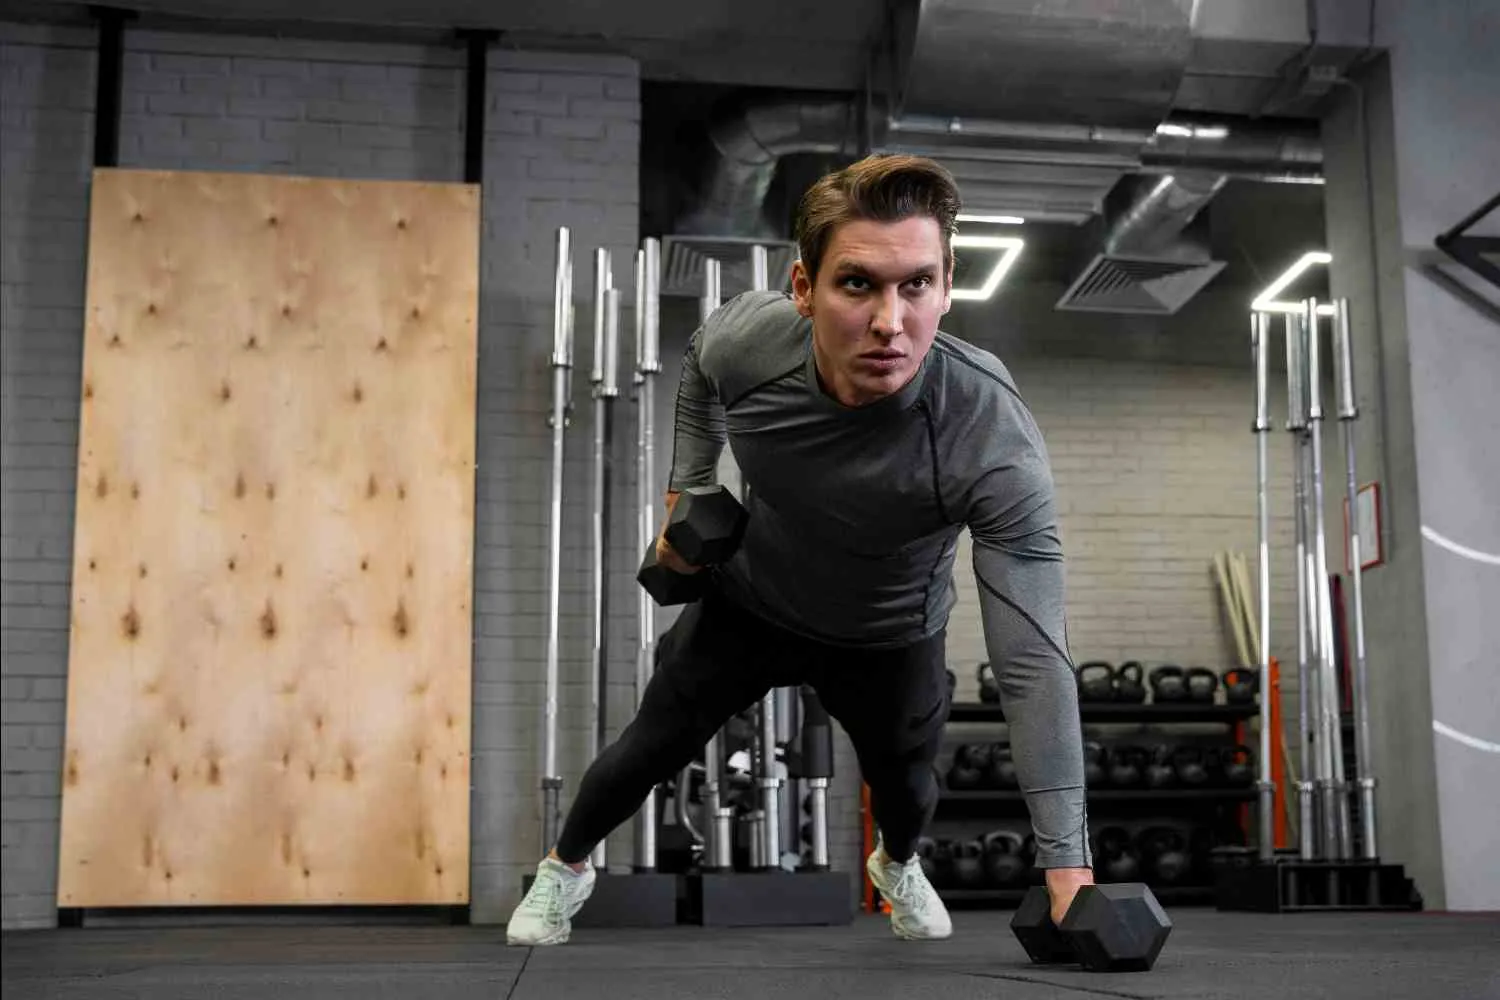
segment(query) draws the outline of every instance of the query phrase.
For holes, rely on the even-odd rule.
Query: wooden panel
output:
[[[147,171],[97,171],[92,196],[58,904],[71,907],[230,904],[454,904],[468,900],[472,544],[479,217],[475,187]]]

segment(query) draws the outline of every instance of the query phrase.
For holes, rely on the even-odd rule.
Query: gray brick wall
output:
[[[0,481],[0,595],[4,604],[0,629],[0,672],[3,678],[3,897],[3,927],[46,926],[53,922],[68,616],[82,327],[88,166],[92,152],[93,57],[87,32],[36,28],[0,33],[0,324],[0,417],[3,477]]]
[[[612,57],[498,51],[491,53],[483,224],[478,436],[472,875],[474,920],[502,920],[519,894],[520,876],[539,856],[537,777],[544,646],[551,281],[555,227],[573,227],[579,335],[567,463],[561,704],[565,720],[583,720],[590,630],[587,517],[591,252],[599,244],[615,250],[617,286],[628,289],[637,234],[639,87],[635,63]],[[3,148],[3,278],[0,282],[4,352],[4,927],[45,926],[54,922],[60,748],[63,736],[71,548],[94,71],[93,33],[0,23],[0,137]],[[458,49],[128,31],[123,75],[121,165],[125,167],[285,173],[334,177],[457,181],[462,175],[463,61]],[[617,666],[610,707],[617,725],[629,712],[635,546],[623,508],[613,526],[618,542],[611,637]],[[584,729],[570,722],[560,735],[560,760],[569,791],[584,767]],[[621,400],[615,459],[623,496],[631,490],[629,400]]]
[[[477,617],[473,846],[474,920],[505,920],[518,896],[522,877],[541,857],[539,775],[546,629],[546,533],[549,499],[552,297],[556,226],[572,228],[576,314],[572,420],[566,436],[561,617],[559,766],[569,802],[585,767],[591,622],[589,463],[593,430],[592,403],[587,379],[592,356],[592,249],[601,245],[613,251],[615,284],[628,302],[633,296],[633,257],[637,242],[639,117],[602,117],[588,107],[608,90],[639,109],[636,64],[613,58],[493,52],[489,90],[479,422]],[[616,733],[633,709],[632,678],[636,635],[634,569],[639,560],[629,509],[618,502],[612,520],[611,720]],[[633,319],[622,315],[621,395],[615,405],[614,463],[617,498],[633,496],[634,408],[627,390]],[[628,827],[610,840],[614,861],[626,860]],[[569,135],[567,122],[588,136]]]

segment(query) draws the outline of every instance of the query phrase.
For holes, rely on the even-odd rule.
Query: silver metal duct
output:
[[[811,102],[764,102],[748,104],[714,122],[708,131],[717,155],[694,210],[677,224],[679,233],[692,235],[765,237],[775,235],[762,217],[762,205],[780,158],[791,153],[836,153],[856,148],[854,104],[848,99]]]
[[[1080,222],[1098,213],[1115,182],[1128,174],[1145,171],[1172,172],[1190,169],[1259,180],[1320,180],[1322,153],[1315,126],[1268,126],[1170,118],[1146,130],[903,115],[878,125],[873,151],[928,155],[945,164],[960,179],[967,208],[980,211],[1009,211],[1042,220]],[[812,102],[772,101],[745,104],[710,125],[714,153],[694,208],[676,224],[677,235],[769,239],[773,232],[762,217],[763,202],[780,158],[793,153],[854,153],[857,116],[853,100],[833,99]]]
[[[1125,204],[1110,214],[1102,249],[1109,254],[1168,256],[1201,260],[1207,257],[1198,244],[1182,239],[1184,231],[1200,211],[1207,205],[1228,179],[1225,175],[1183,169],[1170,174],[1127,178],[1119,185]]]
[[[1141,165],[1149,169],[1170,169],[1184,167],[1220,172],[1242,178],[1265,180],[1321,180],[1323,164],[1322,144],[1317,125],[1283,122],[1271,126],[1243,121],[1228,124],[1212,120],[1173,118],[1165,121],[1141,151]]]
[[[1211,260],[1206,242],[1191,224],[1228,179],[1224,174],[1186,170],[1163,175],[1133,175],[1123,179],[1106,201],[1103,234],[1090,260],[1056,304],[1059,310],[1173,314],[1225,267],[1225,262]]]
[[[1151,129],[1165,117],[1192,56],[1192,0],[950,0],[921,0],[906,60],[902,112]]]

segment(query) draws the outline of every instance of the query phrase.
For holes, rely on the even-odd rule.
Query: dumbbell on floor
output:
[[[693,574],[677,573],[659,563],[654,542],[647,548],[637,575],[638,581],[657,603],[664,606],[690,603],[701,598],[707,586],[707,575],[703,570],[726,562],[740,546],[748,520],[748,514],[730,491],[721,485],[704,487],[690,487],[679,494],[663,533],[668,544],[689,565],[704,568]]]
[[[1050,917],[1050,897],[1045,887],[1033,886],[1022,900],[1011,924],[1014,933],[1033,962],[1047,964],[1078,961],[1087,971],[1147,971],[1152,967],[1170,933],[1173,924],[1148,887],[1141,883],[1082,886],[1058,926]]]

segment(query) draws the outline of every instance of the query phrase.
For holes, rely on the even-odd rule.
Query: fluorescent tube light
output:
[[[1326,252],[1314,251],[1305,254],[1273,282],[1251,302],[1251,311],[1282,313],[1299,313],[1303,311],[1303,305],[1298,301],[1277,301],[1276,297],[1304,272],[1314,265],[1327,265],[1332,261],[1332,255]],[[1334,304],[1326,303],[1318,306],[1318,315],[1333,315],[1335,311]]]
[[[990,299],[995,293],[1007,273],[1020,255],[1025,244],[1022,239],[1015,237],[981,236],[959,234],[952,239],[955,248],[998,249],[1002,252],[993,269],[978,288],[953,288],[951,295],[952,299],[962,301],[980,301]]]

